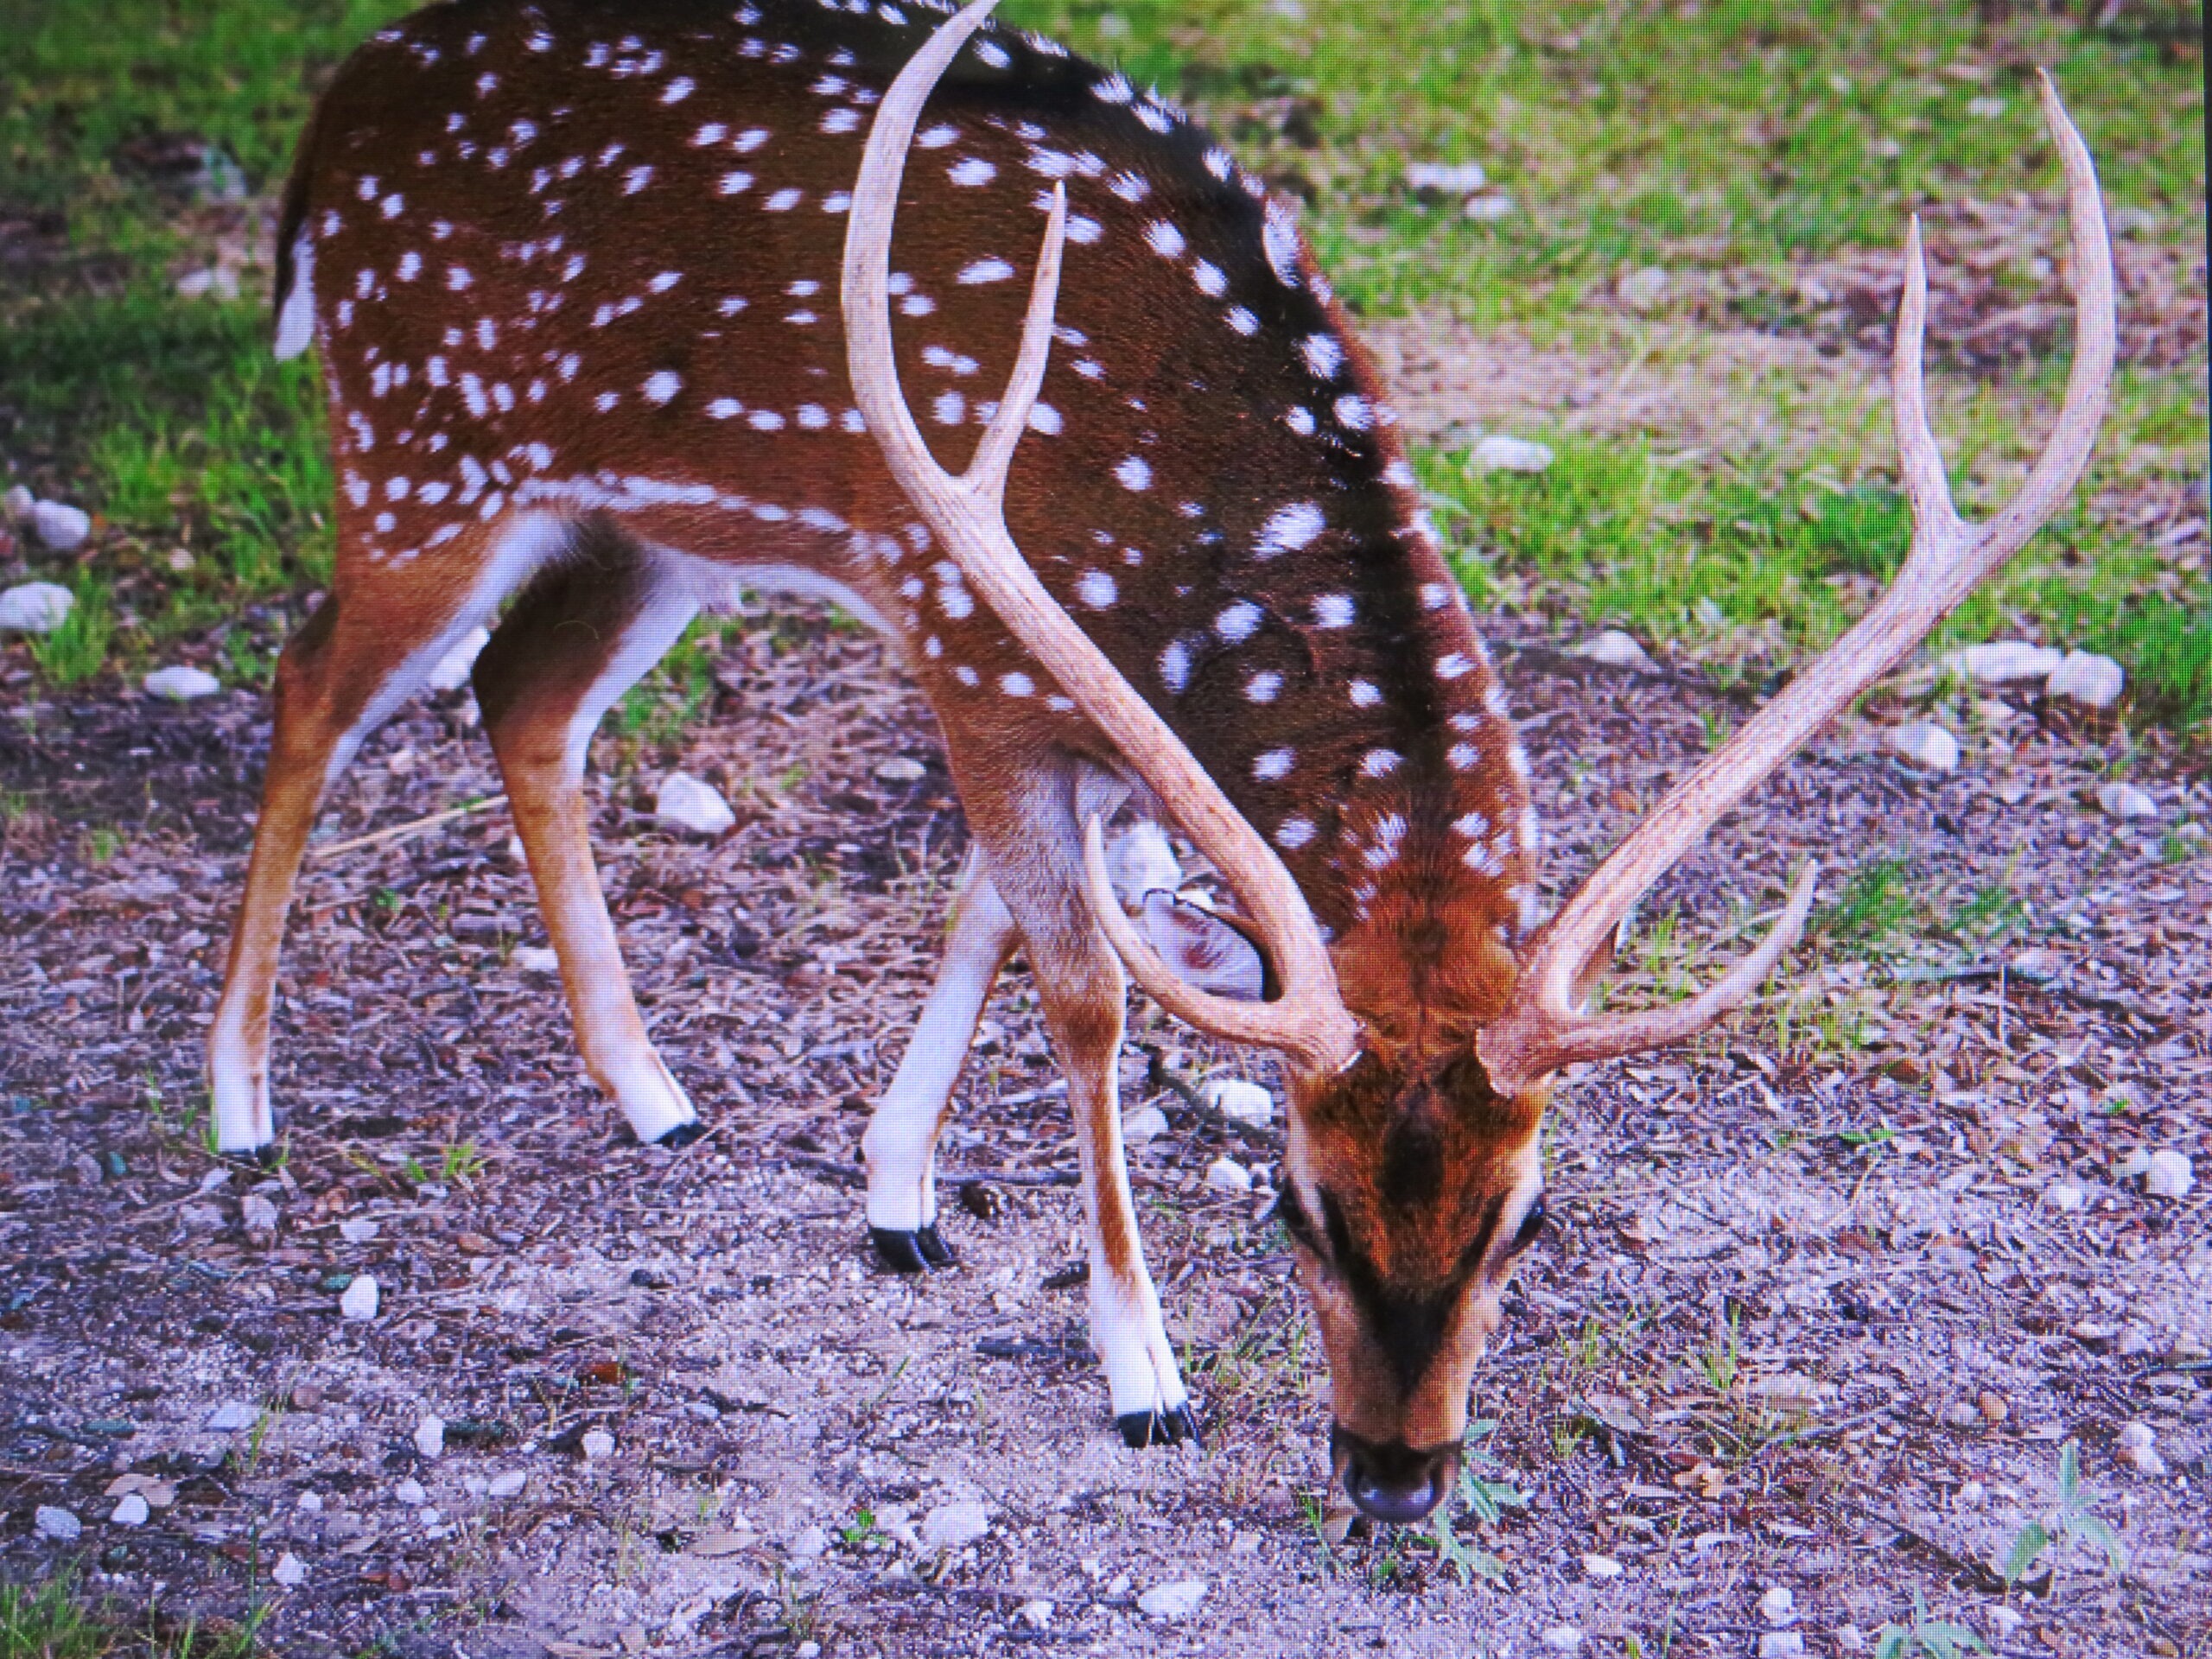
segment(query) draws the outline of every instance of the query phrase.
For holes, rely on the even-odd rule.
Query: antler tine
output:
[[[1495,1087],[1515,1090],[1571,1061],[1598,1059],[1681,1039],[1715,1020],[1745,999],[1801,931],[1814,893],[1815,870],[1807,867],[1770,937],[1705,993],[1681,1005],[1627,1015],[1590,1017],[1573,1007],[1573,986],[1594,950],[1641,895],[1727,811],[1834,715],[1904,656],[1977,585],[2026,543],[2076,484],[2101,423],[2116,340],[2109,246],[2092,161],[2047,75],[2042,77],[2043,103],[2067,180],[2076,290],[2076,346],[2067,394],[2051,436],[2018,494],[1986,524],[1969,524],[1954,509],[1942,459],[1927,420],[1921,366],[1927,283],[1916,218],[1910,229],[1891,382],[1901,472],[1915,526],[1910,553],[1895,581],[1857,624],[1672,791],[1588,877],[1524,951],[1515,1000],[1478,1045]]]
[[[952,58],[996,3],[977,0],[939,28],[897,77],[878,109],[853,194],[841,290],[855,397],[893,473],[969,582],[1122,754],[1226,878],[1266,940],[1284,991],[1278,1002],[1236,1002],[1191,988],[1128,926],[1106,878],[1100,828],[1095,817],[1085,829],[1085,893],[1102,927],[1135,978],[1178,1017],[1230,1039],[1276,1048],[1313,1071],[1338,1070],[1357,1052],[1357,1024],[1344,1007],[1321,932],[1288,872],[1173,734],[1052,598],[1013,543],[1003,518],[1007,472],[1041,385],[1052,332],[1065,231],[1065,188],[1058,187],[1033,286],[1019,359],[1001,406],[967,472],[956,479],[934,461],[904,400],[893,359],[888,289],[889,246],[905,160],[921,109]]]

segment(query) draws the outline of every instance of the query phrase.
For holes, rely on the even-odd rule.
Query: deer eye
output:
[[[1543,1197],[1540,1194],[1531,1205],[1522,1220],[1507,1253],[1509,1257],[1520,1255],[1533,1245],[1544,1229],[1547,1217]]]

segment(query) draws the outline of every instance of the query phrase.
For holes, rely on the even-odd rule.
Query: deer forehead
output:
[[[1038,39],[988,25],[968,46],[917,135],[906,188],[920,205],[894,257],[901,373],[925,431],[948,462],[963,462],[1008,367],[1050,188],[1067,189],[1071,247],[1055,353],[1008,497],[1008,523],[1050,588],[1179,728],[1306,881],[1334,891],[1331,926],[1355,926],[1402,868],[1514,892],[1503,927],[1527,900],[1527,784],[1498,684],[1421,512],[1389,412],[1283,205],[1163,101]],[[398,566],[429,556],[515,505],[691,515],[760,535],[816,540],[893,597],[888,614],[959,695],[1070,710],[958,579],[902,568],[900,543],[861,526],[877,453],[847,394],[836,290],[850,181],[880,93],[938,20],[933,9],[783,0],[706,15],[668,3],[607,13],[559,3],[430,11],[378,36],[357,81],[341,81],[302,245],[344,284],[319,297],[318,325],[336,394],[345,500],[367,512],[366,557]]]

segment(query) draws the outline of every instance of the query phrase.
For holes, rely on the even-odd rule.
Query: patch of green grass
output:
[[[82,1596],[74,1569],[64,1567],[40,1585],[0,1585],[0,1659],[109,1659],[109,1656],[130,1656],[130,1659],[257,1659],[264,1652],[257,1637],[267,1610],[257,1605],[243,1622],[173,1620],[151,1606],[133,1614],[110,1599],[95,1605]]]
[[[60,626],[43,635],[32,637],[29,647],[33,659],[46,679],[57,686],[72,686],[97,674],[105,666],[116,626],[106,584],[93,575],[79,572],[74,582],[75,603]]]
[[[1910,925],[1919,914],[1919,902],[1912,889],[1913,868],[1904,859],[1875,858],[1853,872],[1835,903],[1819,912],[1813,922],[1815,931],[1842,942],[1878,947]]]

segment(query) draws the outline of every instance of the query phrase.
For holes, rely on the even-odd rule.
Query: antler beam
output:
[[[1942,458],[1927,421],[1921,362],[1928,291],[1917,217],[1906,238],[1904,289],[1892,368],[1892,395],[1902,477],[1915,525],[1910,550],[1897,579],[1862,620],[1671,792],[1586,879],[1524,952],[1516,1001],[1482,1036],[1478,1049],[1495,1087],[1511,1091],[1565,1065],[1647,1049],[1691,1036],[1745,1000],[1802,931],[1813,896],[1815,870],[1808,865],[1769,937],[1704,993],[1681,1004],[1624,1015],[1592,1017],[1575,1009],[1572,988],[1595,950],[1641,895],[1719,820],[1839,711],[1897,663],[1981,582],[2009,559],[2056,510],[2079,479],[2101,420],[2116,346],[2110,249],[2093,162],[2047,74],[2040,75],[2042,101],[2066,177],[2074,246],[2077,342],[2065,400],[2051,437],[2018,493],[1986,524],[1970,524],[1955,512]]]
[[[941,27],[899,73],[876,113],[854,192],[841,284],[850,374],[856,400],[894,475],[966,578],[1007,627],[1109,739],[1225,877],[1266,941],[1284,992],[1274,1003],[1242,1003],[1198,991],[1179,978],[1128,924],[1113,894],[1096,817],[1087,826],[1084,853],[1089,900],[1101,926],[1139,984],[1178,1018],[1230,1039],[1276,1048],[1310,1071],[1335,1071],[1357,1053],[1358,1026],[1344,1005],[1320,931],[1299,889],[1272,850],[1222,793],[1181,742],[1046,591],[1012,541],[1003,517],[1007,472],[1039,389],[1050,346],[1065,227],[1065,189],[1057,187],[1011,384],[968,472],[955,478],[935,462],[903,397],[893,359],[888,280],[890,238],[906,158],[920,111],[951,59],[996,3],[977,0]]]

